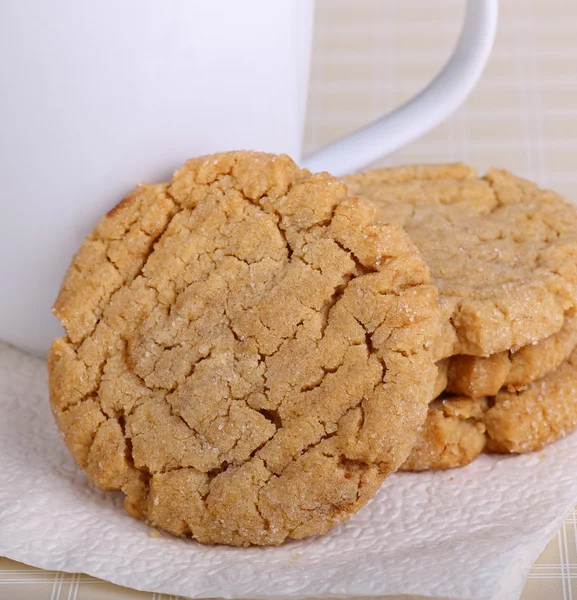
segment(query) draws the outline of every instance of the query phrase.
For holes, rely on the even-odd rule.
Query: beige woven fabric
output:
[[[442,162],[461,160],[476,166],[482,172],[492,165],[504,167],[577,200],[577,28],[577,3],[564,0],[507,0],[502,2],[498,37],[492,57],[481,82],[464,106],[449,120],[424,137],[377,164],[381,165],[414,162]],[[305,148],[312,150],[364,124],[408,99],[438,71],[451,51],[459,31],[464,5],[463,0],[317,0],[317,13]],[[173,596],[132,591],[85,576],[42,571],[0,558],[0,599],[37,600],[167,600]],[[577,597],[577,512],[573,512],[533,567],[521,600]]]

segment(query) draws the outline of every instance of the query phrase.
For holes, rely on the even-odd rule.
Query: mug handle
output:
[[[405,104],[363,128],[328,145],[308,156],[302,161],[303,166],[314,172],[327,171],[338,176],[360,169],[421,136],[433,128],[455,111],[465,100],[481,76],[490,53],[496,32],[498,12],[498,0],[468,0],[463,28],[452,56],[440,73],[417,95]]]

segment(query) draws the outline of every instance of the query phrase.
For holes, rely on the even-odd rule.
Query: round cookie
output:
[[[566,316],[562,328],[541,342],[525,346],[515,351],[502,352],[485,357],[478,357],[467,355],[457,355],[445,360],[446,382],[446,391],[453,394],[463,395],[475,398],[495,395],[503,387],[516,389],[543,377],[565,361],[577,345],[577,319],[574,313]]]
[[[412,471],[452,468],[467,465],[482,452],[511,453],[523,453],[538,450],[570,433],[577,427],[577,349],[555,371],[517,391],[500,390],[494,397],[485,398],[449,397],[440,398],[431,403],[426,423],[420,431],[417,443],[401,470]]]
[[[415,442],[418,427],[424,422],[436,375],[431,342],[439,333],[438,299],[425,262],[404,232],[392,224],[375,224],[377,210],[365,200],[347,197],[346,186],[331,176],[299,169],[288,157],[237,151],[187,161],[168,185],[140,186],[101,221],[83,244],[69,268],[54,309],[68,336],[54,341],[48,359],[51,405],[60,431],[73,456],[94,484],[105,490],[123,490],[128,512],[176,535],[192,536],[201,542],[240,545],[280,544],[286,539],[319,534],[348,519],[373,496],[383,479],[403,463]]]
[[[422,252],[431,270],[432,280],[440,290],[444,327],[435,351],[439,359],[458,354],[486,356],[538,342],[562,329],[565,312],[574,310],[577,302],[577,209],[555,194],[502,170],[491,170],[481,179],[471,167],[456,164],[406,167],[371,171],[349,176],[346,181],[352,194],[363,194],[378,205],[382,220],[402,225]]]

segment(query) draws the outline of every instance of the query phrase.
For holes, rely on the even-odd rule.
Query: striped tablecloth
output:
[[[464,106],[453,117],[426,136],[378,164],[464,160],[484,170],[491,166],[502,166],[554,189],[577,202],[577,2],[564,0],[503,0],[496,46],[482,81]],[[317,0],[317,17],[304,148],[310,151],[348,132],[402,103],[420,89],[439,70],[455,43],[462,18],[464,1],[458,0]],[[133,599],[166,600],[172,596],[131,591],[84,575],[42,571],[0,557],[0,598],[8,600],[116,600]],[[521,600],[577,598],[577,514],[575,510],[535,563]]]

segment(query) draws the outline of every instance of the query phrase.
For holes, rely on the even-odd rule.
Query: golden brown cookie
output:
[[[446,392],[472,397],[493,396],[503,387],[516,389],[543,377],[565,361],[577,345],[577,319],[574,313],[566,316],[562,329],[540,342],[525,346],[515,351],[503,352],[484,357],[478,357],[466,355],[458,355],[446,360],[447,383]]]
[[[417,429],[424,421],[436,374],[431,348],[439,327],[437,291],[429,282],[428,268],[404,232],[392,224],[375,224],[377,210],[365,200],[347,197],[346,186],[326,173],[313,175],[297,167],[288,157],[237,151],[187,161],[169,185],[141,186],[103,218],[81,247],[68,271],[54,309],[68,336],[54,341],[48,360],[52,408],[59,428],[73,456],[96,485],[105,490],[123,490],[128,512],[176,535],[191,535],[201,542],[237,545],[270,544],[321,533],[350,517],[373,496],[383,479],[403,463],[415,442]]]
[[[422,252],[431,270],[432,280],[439,288],[444,318],[444,329],[436,349],[438,359],[458,354],[485,356],[526,346],[545,339],[561,329],[566,311],[574,311],[577,301],[577,209],[552,192],[541,190],[534,184],[501,170],[492,170],[480,179],[472,168],[460,164],[404,167],[371,171],[349,176],[346,181],[352,194],[362,194],[377,203],[383,221],[401,224]]]
[[[466,465],[476,458],[484,450],[486,443],[486,428],[482,418],[487,408],[487,399],[473,399],[462,396],[452,396],[438,399],[431,403],[426,421],[420,430],[416,444],[407,460],[400,470],[405,471],[419,471],[437,469],[446,469]]]
[[[437,398],[447,388],[448,382],[448,377],[449,359],[444,359],[436,363],[438,369],[433,391],[433,398]]]
[[[447,397],[436,400],[431,404],[426,422],[420,432],[417,443],[402,470],[418,471],[432,469],[443,469],[467,465],[483,451],[502,453],[522,453],[538,450],[570,433],[577,427],[577,349],[553,372],[517,391],[500,390],[494,397],[474,399],[465,397]]]

